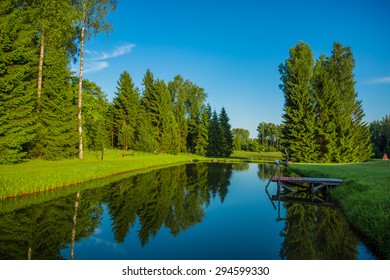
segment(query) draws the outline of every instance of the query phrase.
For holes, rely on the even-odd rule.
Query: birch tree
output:
[[[83,159],[82,115],[82,87],[83,79],[84,57],[84,50],[85,42],[93,36],[101,32],[105,32],[107,33],[111,31],[111,24],[106,21],[105,18],[108,13],[115,10],[117,1],[115,0],[79,0],[75,2],[76,8],[80,15],[79,27],[80,29],[79,38],[80,42],[79,69],[78,98],[78,116],[79,150],[79,159]]]

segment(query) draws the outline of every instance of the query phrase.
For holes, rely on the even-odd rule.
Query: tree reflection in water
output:
[[[236,165],[220,163],[210,164],[191,164],[167,168],[128,177],[103,187],[85,190],[77,189],[74,193],[42,203],[28,202],[14,210],[0,210],[0,259],[49,259],[77,258],[78,243],[93,237],[108,217],[110,226],[115,242],[124,244],[127,237],[134,236],[143,248],[164,228],[168,229],[172,236],[176,236],[202,222],[210,205],[218,204],[228,204],[227,199],[230,193],[229,201],[234,200],[236,205],[245,205],[246,201],[239,201],[231,196],[238,191],[257,190],[252,194],[259,193],[274,171],[275,165],[259,164],[257,175],[263,183],[257,181],[255,166],[245,163]],[[279,235],[283,237],[274,253],[276,259],[279,251],[279,257],[283,259],[356,259],[358,254],[357,247],[359,242],[339,212],[333,208],[285,201],[282,213],[284,226]],[[254,211],[235,208],[217,208],[226,216],[217,218],[226,220],[229,229],[238,242],[243,237],[234,235],[252,236],[250,230],[254,229],[254,240],[241,240],[250,242],[244,246],[253,246],[254,256],[263,249],[257,235],[266,231],[264,227],[258,227],[259,219],[267,205],[258,205],[256,197]],[[232,175],[236,172],[254,178],[253,185],[249,188],[236,181],[240,188],[231,188]],[[238,228],[232,231],[230,218],[226,214],[246,219],[244,228]],[[263,224],[271,229],[270,233],[274,239],[282,228],[274,225]],[[220,232],[216,236],[210,235],[213,241],[225,236]],[[298,198],[303,199],[307,198],[305,193],[297,193]],[[239,213],[250,213],[255,216],[242,217]],[[63,252],[71,252],[64,257]],[[275,213],[271,210],[263,213]],[[71,251],[72,244],[76,245]],[[237,199],[241,199],[241,192]]]

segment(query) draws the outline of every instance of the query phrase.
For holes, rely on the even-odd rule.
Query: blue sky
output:
[[[380,119],[390,112],[390,1],[385,0],[349,1],[345,0],[331,1],[274,1],[237,0],[214,1],[210,0],[166,1],[153,0],[145,1],[118,0],[117,9],[108,18],[115,30],[107,36],[103,34],[98,35],[86,42],[86,72],[84,77],[97,83],[108,96],[110,100],[114,97],[119,76],[125,70],[129,72],[137,86],[142,89],[142,79],[147,69],[151,70],[155,77],[169,82],[177,73],[204,88],[208,95],[207,102],[218,111],[224,106],[230,118],[230,122],[233,128],[244,128],[250,131],[253,138],[257,136],[256,127],[261,122],[282,123],[284,97],[279,87],[280,77],[277,67],[289,57],[289,49],[301,40],[310,45],[316,59],[322,54],[330,55],[334,41],[352,48],[356,64],[355,70],[356,88],[359,97],[363,102],[367,122]]]

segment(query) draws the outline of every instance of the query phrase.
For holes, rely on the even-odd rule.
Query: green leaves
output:
[[[371,156],[371,148],[367,126],[363,121],[364,113],[354,88],[355,83],[353,74],[354,60],[350,47],[345,47],[335,42],[331,57],[321,56],[314,65],[313,56],[309,46],[301,41],[290,50],[290,57],[279,67],[282,83],[280,87],[283,91],[285,96],[283,141],[293,160],[308,162],[352,162],[363,161]]]

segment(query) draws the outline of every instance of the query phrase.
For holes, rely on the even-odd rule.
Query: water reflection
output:
[[[212,164],[191,164],[168,168],[129,177],[110,184],[104,187],[81,191],[37,205],[22,207],[14,211],[3,211],[0,215],[0,259],[77,259],[86,240],[102,243],[110,244],[111,248],[121,248],[124,258],[137,258],[128,252],[128,243],[136,236],[141,249],[138,258],[150,258],[143,255],[146,248],[159,248],[167,244],[178,251],[172,258],[248,259],[357,259],[358,239],[350,231],[348,225],[335,209],[299,203],[285,202],[281,211],[284,219],[267,223],[270,217],[276,214],[270,203],[264,204],[257,202],[264,191],[264,184],[259,183],[258,178],[266,182],[274,170],[274,165],[256,165],[244,163],[238,165],[215,163]],[[95,244],[87,258],[118,259],[117,255],[98,255],[98,248]],[[185,237],[184,231],[193,245],[183,242],[188,246],[194,246],[182,253],[177,248],[181,246],[170,242],[178,242]],[[104,240],[98,236],[108,226],[114,240]],[[265,232],[269,232],[267,237],[280,246],[272,246],[260,238]],[[219,221],[226,221],[229,231],[224,230]],[[218,249],[207,251],[207,249],[219,242]],[[245,249],[246,245],[253,250],[253,256]],[[163,235],[167,229],[171,237]],[[136,252],[136,246],[133,242],[132,249]],[[156,236],[164,236],[160,242]],[[225,247],[230,249],[226,252],[223,251]],[[264,200],[269,200],[264,193]],[[206,251],[195,255],[200,250]],[[305,194],[299,193],[303,199]],[[252,240],[246,236],[253,236]],[[238,244],[232,244],[236,240]]]

